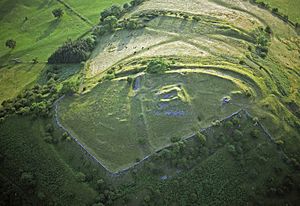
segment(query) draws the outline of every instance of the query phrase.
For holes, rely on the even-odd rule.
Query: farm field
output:
[[[0,205],[89,205],[93,206],[226,205],[297,205],[300,201],[300,92],[300,72],[299,1],[205,0],[134,0],[130,1],[120,0],[87,1],[79,0],[16,0],[10,1],[0,1],[0,24],[3,31],[0,35],[0,148]]]
[[[103,0],[99,1],[87,0],[65,0],[66,4],[67,3],[78,12],[95,24],[97,24],[99,21],[99,16],[100,12],[106,8],[108,8],[113,5],[122,5],[127,2],[130,2],[127,0]]]
[[[1,91],[0,99],[1,103],[5,99],[14,97],[25,88],[34,84],[45,67],[47,59],[55,49],[69,38],[74,39],[78,37],[91,27],[72,13],[65,9],[65,14],[62,19],[55,19],[51,13],[53,9],[63,7],[61,4],[56,1],[43,1],[41,0],[23,1],[12,0],[14,1],[1,1],[0,6],[2,10],[0,16],[1,33],[0,36],[0,78],[1,76],[0,85]],[[15,39],[17,45],[15,49],[5,48],[5,41],[11,38]],[[39,63],[33,66],[31,62],[33,58],[38,58]],[[13,59],[18,59],[19,63],[14,63]],[[24,20],[27,16],[28,20]]]
[[[281,13],[288,15],[293,22],[298,23],[300,22],[299,12],[300,6],[300,1],[298,0],[293,1],[283,0],[260,0],[257,2],[263,2],[268,3],[271,7],[272,8],[278,8]]]

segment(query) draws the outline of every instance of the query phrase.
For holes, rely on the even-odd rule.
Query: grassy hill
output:
[[[5,123],[0,126],[1,131],[0,135],[1,155],[1,169],[0,174],[1,184],[2,204],[11,199],[11,205],[21,205],[30,204],[39,205],[45,202],[54,204],[71,205],[69,204],[84,205],[87,203],[91,203],[96,196],[96,192],[85,183],[78,181],[77,172],[67,164],[53,145],[48,144],[45,140],[47,132],[47,121],[40,119],[34,120],[30,117],[21,118],[19,117],[11,117]],[[15,192],[16,197],[12,198]]]
[[[14,100],[4,102],[0,109],[0,205],[131,205],[294,205],[298,205],[300,194],[300,128],[300,64],[299,53],[300,37],[294,27],[285,20],[256,4],[241,0],[230,1],[224,0],[144,0],[135,0],[130,8],[124,9],[123,14],[117,6],[110,10],[117,17],[105,16],[95,29],[96,45],[93,51],[86,49],[80,58],[91,51],[91,55],[85,63],[72,64],[46,65],[47,57],[68,38],[76,39],[97,24],[100,11],[114,3],[125,3],[120,0],[113,1],[69,0],[50,1],[34,0],[5,0],[0,3],[0,25],[4,30],[0,35],[0,101],[17,96]],[[283,14],[285,10],[290,19],[300,19],[296,10],[299,3],[295,0],[294,4],[270,0],[271,7],[278,7]],[[70,43],[63,51],[73,58],[77,56],[72,52],[85,44],[80,42],[75,46]],[[55,19],[51,11],[56,8],[61,8],[65,11],[61,19]],[[5,48],[5,41],[10,38],[18,42],[15,49]],[[25,88],[31,87],[36,82],[42,83],[18,95]],[[94,48],[94,40],[87,39],[85,43]],[[31,62],[36,56],[39,62],[35,65]],[[65,57],[60,52],[58,57]]]

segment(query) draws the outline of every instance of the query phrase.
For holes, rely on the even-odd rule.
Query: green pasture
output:
[[[48,57],[61,45],[68,39],[75,39],[89,29],[88,25],[72,13],[67,10],[60,4],[56,1],[31,0],[25,1],[20,1],[15,0],[11,1],[1,1],[0,6],[1,10],[0,15],[1,34],[0,35],[0,88],[1,92],[0,99],[1,103],[5,99],[13,97],[35,81],[43,70]],[[56,8],[63,8],[65,15],[60,19],[55,19],[52,14],[52,10]],[[5,43],[7,39],[12,39],[16,40],[17,44],[15,49],[10,49],[5,47]],[[31,64],[32,59],[37,57],[40,63],[36,65]],[[16,64],[11,60],[18,59],[22,63]],[[25,17],[27,17],[28,21],[25,21]]]
[[[300,8],[300,1],[298,0],[292,0],[294,1],[288,0],[260,0],[257,2],[264,2],[269,4],[271,8],[278,8],[279,12],[284,13],[282,14],[288,15],[289,19],[295,23],[300,22],[300,16],[299,12]]]
[[[99,22],[100,12],[106,8],[107,8],[113,5],[119,5],[122,7],[124,3],[129,2],[129,0],[99,0],[95,1],[91,0],[63,0],[67,3],[74,9],[82,15],[87,18],[95,24],[96,24]]]
[[[0,23],[1,27],[0,40],[0,102],[6,99],[14,97],[25,88],[33,84],[39,76],[40,73],[44,70],[46,61],[51,54],[68,39],[76,39],[91,28],[89,25],[57,1],[29,0],[25,1],[15,0],[9,1],[0,1]],[[121,1],[92,1],[88,2],[72,1],[66,1],[79,13],[91,19],[96,24],[101,11],[113,4],[122,4],[127,1]],[[61,8],[65,11],[62,19],[55,19],[52,14],[52,10],[56,8]],[[17,43],[16,49],[10,49],[4,46],[7,39],[14,39]],[[36,65],[30,65],[30,62],[37,57],[40,64]],[[16,65],[13,59],[17,59],[22,62]],[[29,19],[25,21],[25,16]]]

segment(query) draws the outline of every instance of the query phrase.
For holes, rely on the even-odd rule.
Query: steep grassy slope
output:
[[[3,184],[1,184],[2,204],[9,205],[7,201],[11,201],[10,205],[23,205],[28,204],[40,205],[44,202],[65,205],[84,205],[92,202],[97,193],[87,185],[79,180],[76,172],[61,158],[54,145],[49,144],[44,141],[47,136],[47,130],[46,125],[50,122],[40,119],[34,120],[30,117],[11,117],[5,121],[5,123],[0,125],[1,165],[1,169],[0,173]],[[33,177],[25,179],[27,173]],[[16,197],[11,196],[16,192]]]

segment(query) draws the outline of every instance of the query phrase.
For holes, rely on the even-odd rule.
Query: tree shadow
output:
[[[49,25],[48,27],[41,36],[37,38],[37,41],[39,41],[47,37],[56,30],[56,29],[59,25],[61,21],[61,19],[54,19]]]

